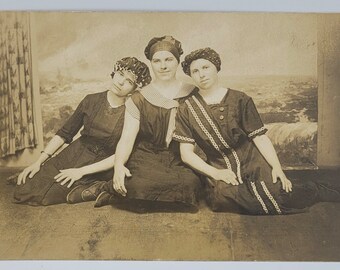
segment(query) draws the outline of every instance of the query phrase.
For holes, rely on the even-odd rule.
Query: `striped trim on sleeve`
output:
[[[191,138],[179,135],[178,136],[175,132],[173,135],[173,139],[179,142],[186,143],[195,143],[195,140]]]
[[[248,137],[252,139],[253,138],[258,135],[262,135],[266,133],[267,132],[267,128],[265,128],[264,126],[260,128],[256,130],[255,130],[252,132],[248,134]]]

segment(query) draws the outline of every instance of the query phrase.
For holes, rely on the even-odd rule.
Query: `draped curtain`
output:
[[[34,127],[33,110],[32,68],[30,36],[30,22],[28,13],[7,13],[0,13],[0,157],[11,155],[22,149],[35,146],[37,142],[36,132]]]

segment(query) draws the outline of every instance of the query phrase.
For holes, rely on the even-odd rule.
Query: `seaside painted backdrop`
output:
[[[244,91],[254,99],[263,120],[269,130],[268,135],[274,144],[284,168],[316,168],[317,114],[316,47],[316,15],[304,14],[194,13],[94,13],[40,13],[34,15],[37,35],[40,88],[44,128],[44,142],[48,141],[72,113],[82,98],[87,94],[106,90],[110,85],[110,74],[115,61],[125,56],[135,56],[142,60],[147,61],[142,53],[146,44],[152,36],[172,35],[183,42],[184,53],[203,47],[211,47],[220,53],[222,59],[221,82],[224,86]],[[190,82],[180,69],[177,77]]]

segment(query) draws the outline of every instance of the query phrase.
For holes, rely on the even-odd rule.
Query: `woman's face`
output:
[[[113,77],[112,80],[113,80],[111,90],[113,93],[120,97],[124,97],[136,89],[135,78],[135,76],[129,71],[125,70],[122,70],[115,72]]]
[[[190,75],[193,80],[198,87],[203,90],[212,88],[213,86],[217,85],[218,81],[217,69],[215,65],[209,61],[205,59],[197,59],[192,62],[190,66]]]
[[[165,80],[169,80],[174,79],[176,74],[177,68],[179,64],[177,60],[171,52],[167,51],[157,51],[153,56],[151,60],[151,63],[152,69],[157,79],[167,81]]]

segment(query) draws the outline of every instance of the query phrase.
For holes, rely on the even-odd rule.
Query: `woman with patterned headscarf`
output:
[[[183,161],[202,174],[206,176],[206,188],[207,202],[213,211],[226,211],[259,215],[274,214],[286,214],[300,212],[319,201],[340,201],[340,188],[328,183],[312,182],[292,183],[285,175],[282,169],[273,145],[265,134],[267,130],[263,124],[252,99],[242,92],[226,88],[220,85],[218,73],[221,68],[221,60],[217,52],[210,48],[205,48],[191,52],[182,63],[183,71],[194,80],[197,87],[188,98],[180,107],[177,115],[174,139],[180,142],[180,150]],[[194,144],[198,144],[208,157],[206,162],[194,153]]]
[[[36,162],[25,169],[18,177],[14,195],[14,202],[33,205],[49,205],[67,202],[71,203],[83,201],[78,199],[79,195],[85,195],[89,193],[88,187],[103,183],[95,180],[112,179],[112,171],[106,171],[112,167],[117,144],[122,132],[125,108],[124,104],[127,96],[131,95],[137,87],[141,88],[150,83],[151,77],[147,65],[133,57],[127,57],[116,62],[112,74],[112,85],[110,89],[104,92],[87,95],[80,103],[73,114],[47,145]],[[63,144],[70,144],[57,155],[53,156]],[[82,127],[81,136],[72,143],[73,138]]]
[[[164,36],[151,39],[145,49],[145,55],[150,62],[154,75],[153,81],[140,92],[136,92],[126,103],[125,121],[122,136],[117,147],[113,181],[106,183],[100,190],[95,206],[101,206],[115,201],[126,202],[128,206],[135,205],[130,210],[139,211],[145,209],[192,211],[197,211],[198,198],[201,187],[201,182],[191,169],[187,167],[180,160],[178,143],[171,140],[175,126],[175,116],[178,106],[193,89],[192,85],[184,84],[176,79],[176,72],[180,60],[180,56],[183,52],[179,41],[170,36]]]

